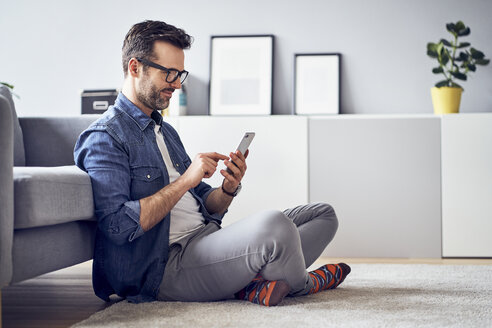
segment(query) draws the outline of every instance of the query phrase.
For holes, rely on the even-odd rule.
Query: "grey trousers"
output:
[[[313,286],[306,269],[316,260],[335,235],[338,225],[336,214],[330,204],[316,203],[296,207],[282,212],[273,210],[263,211],[234,223],[222,229],[216,223],[210,223],[193,235],[171,245],[169,256],[158,295],[158,301],[212,301],[232,298],[235,293],[243,288],[260,273],[265,280],[285,280],[291,287],[291,296],[304,294]]]

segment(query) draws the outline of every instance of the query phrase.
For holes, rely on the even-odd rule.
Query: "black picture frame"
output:
[[[340,113],[341,105],[341,65],[342,55],[339,53],[298,53],[294,55],[294,113],[298,115],[332,115]]]
[[[273,34],[262,34],[260,35],[217,35],[211,36],[210,59],[209,104],[209,115],[228,115],[232,116],[245,115],[272,115],[273,97],[274,46],[275,38]]]

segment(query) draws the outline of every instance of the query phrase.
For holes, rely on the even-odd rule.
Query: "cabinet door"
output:
[[[445,115],[442,119],[442,174],[443,246],[443,257],[492,257],[492,114],[486,113],[478,114]]]
[[[310,201],[321,201],[330,203],[334,208],[339,219],[339,229],[333,241],[327,248],[324,254],[328,256],[341,257],[441,257],[440,150],[440,118],[431,116],[421,118],[407,117],[352,117],[312,118],[309,125],[310,133]]]
[[[264,209],[283,209],[306,203],[308,198],[308,147],[307,118],[290,116],[254,117],[230,117],[191,116],[180,117],[178,126],[181,138],[191,159],[198,153],[216,151],[226,155],[235,150],[245,132],[255,132],[256,136],[249,148],[250,152],[247,162],[248,167],[247,172],[242,182],[243,188],[241,192],[233,202],[224,220],[224,226]],[[224,166],[221,162],[213,178],[204,181],[215,187],[220,186],[223,178],[219,171]]]

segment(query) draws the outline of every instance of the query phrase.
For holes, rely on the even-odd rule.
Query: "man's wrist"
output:
[[[221,186],[222,192],[231,197],[234,197],[238,195],[240,191],[242,186],[240,182],[234,192],[229,192],[224,188],[224,184],[225,180],[224,180]]]

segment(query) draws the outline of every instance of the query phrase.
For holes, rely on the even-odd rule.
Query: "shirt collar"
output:
[[[163,119],[161,114],[158,111],[154,110],[153,111],[151,114],[151,118],[155,121],[156,125],[162,126]]]
[[[142,131],[147,128],[150,123],[154,121],[152,118],[148,116],[134,104],[121,92],[120,92],[115,102],[115,106],[122,108],[124,112],[128,114],[137,124]]]

